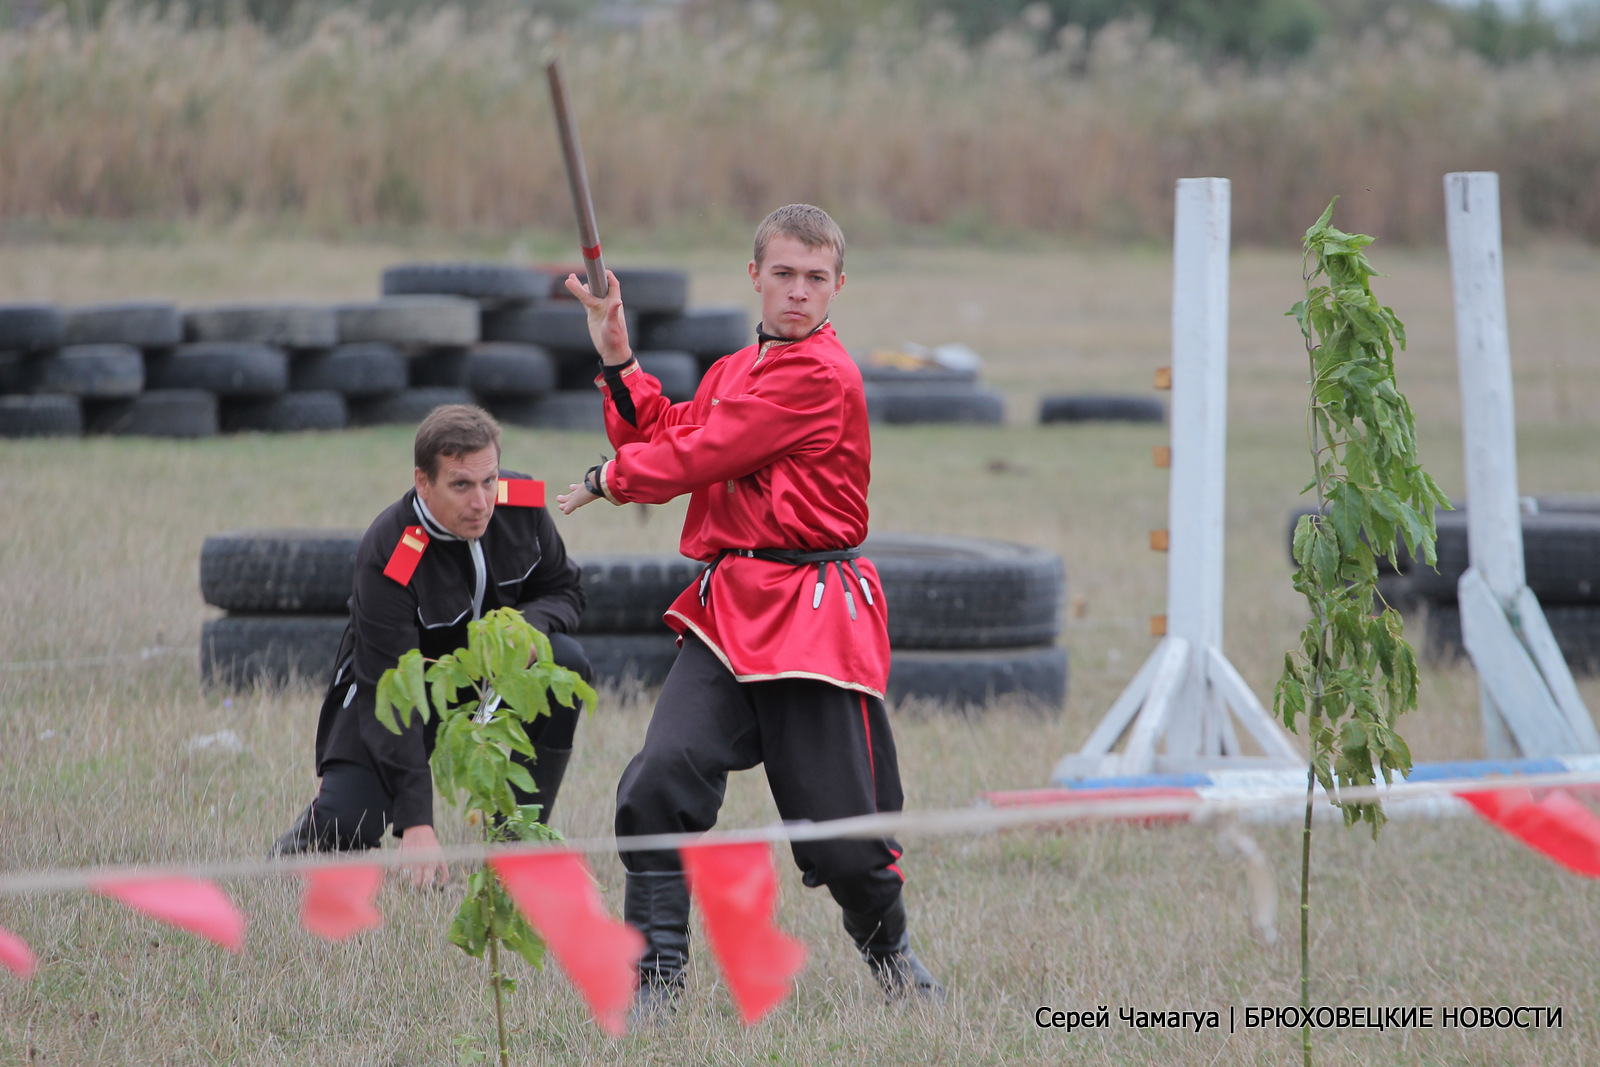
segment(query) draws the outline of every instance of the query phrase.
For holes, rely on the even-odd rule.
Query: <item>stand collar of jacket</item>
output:
[[[826,318],[803,337],[799,338],[787,338],[767,333],[764,328],[764,323],[758,323],[757,334],[758,344],[764,351],[766,346],[773,343],[786,344],[793,344],[807,339],[814,335],[822,329],[830,325],[832,319]]]

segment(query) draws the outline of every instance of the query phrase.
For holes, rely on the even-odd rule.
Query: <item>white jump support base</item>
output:
[[[1174,258],[1172,381],[1172,449],[1169,505],[1167,634],[1078,752],[1062,758],[1051,777],[1055,781],[1256,766],[1304,767],[1306,761],[1221,652],[1226,436],[1230,183],[1224,178],[1195,178],[1177,182]],[[1243,756],[1234,718],[1254,740],[1265,756]],[[1121,753],[1111,750],[1126,735]]]
[[[1491,758],[1538,757],[1600,752],[1600,738],[1534,594],[1526,587],[1516,458],[1515,419],[1503,274],[1498,175],[1492,172],[1448,173],[1444,180],[1463,410],[1463,438],[1468,497],[1469,568],[1460,579],[1458,590],[1463,641],[1480,678],[1480,703],[1487,753]]]

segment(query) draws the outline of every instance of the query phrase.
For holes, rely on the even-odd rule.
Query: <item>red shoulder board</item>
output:
[[[497,504],[518,507],[545,507],[545,484],[542,480],[501,478],[498,483]]]
[[[404,586],[408,585],[430,540],[429,536],[421,526],[412,526],[405,529],[383,572],[385,576]]]

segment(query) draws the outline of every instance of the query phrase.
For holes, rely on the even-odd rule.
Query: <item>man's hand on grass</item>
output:
[[[413,885],[423,889],[441,887],[448,881],[449,875],[448,867],[443,858],[442,848],[431,825],[416,825],[405,829],[401,836],[400,850],[403,856],[415,862],[410,867]]]

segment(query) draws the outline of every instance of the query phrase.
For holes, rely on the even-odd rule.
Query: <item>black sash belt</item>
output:
[[[844,549],[815,551],[767,548],[753,549],[722,549],[706,568],[701,577],[699,595],[703,607],[708,600],[710,576],[725,557],[733,555],[764,560],[792,566],[817,566],[817,576],[812,605],[813,609],[819,609],[825,590],[828,564],[833,564],[842,582],[847,605],[852,621],[858,617],[845,568],[847,566],[859,584],[868,605],[874,605],[874,598],[866,581],[855,562],[862,553],[858,546]]]

